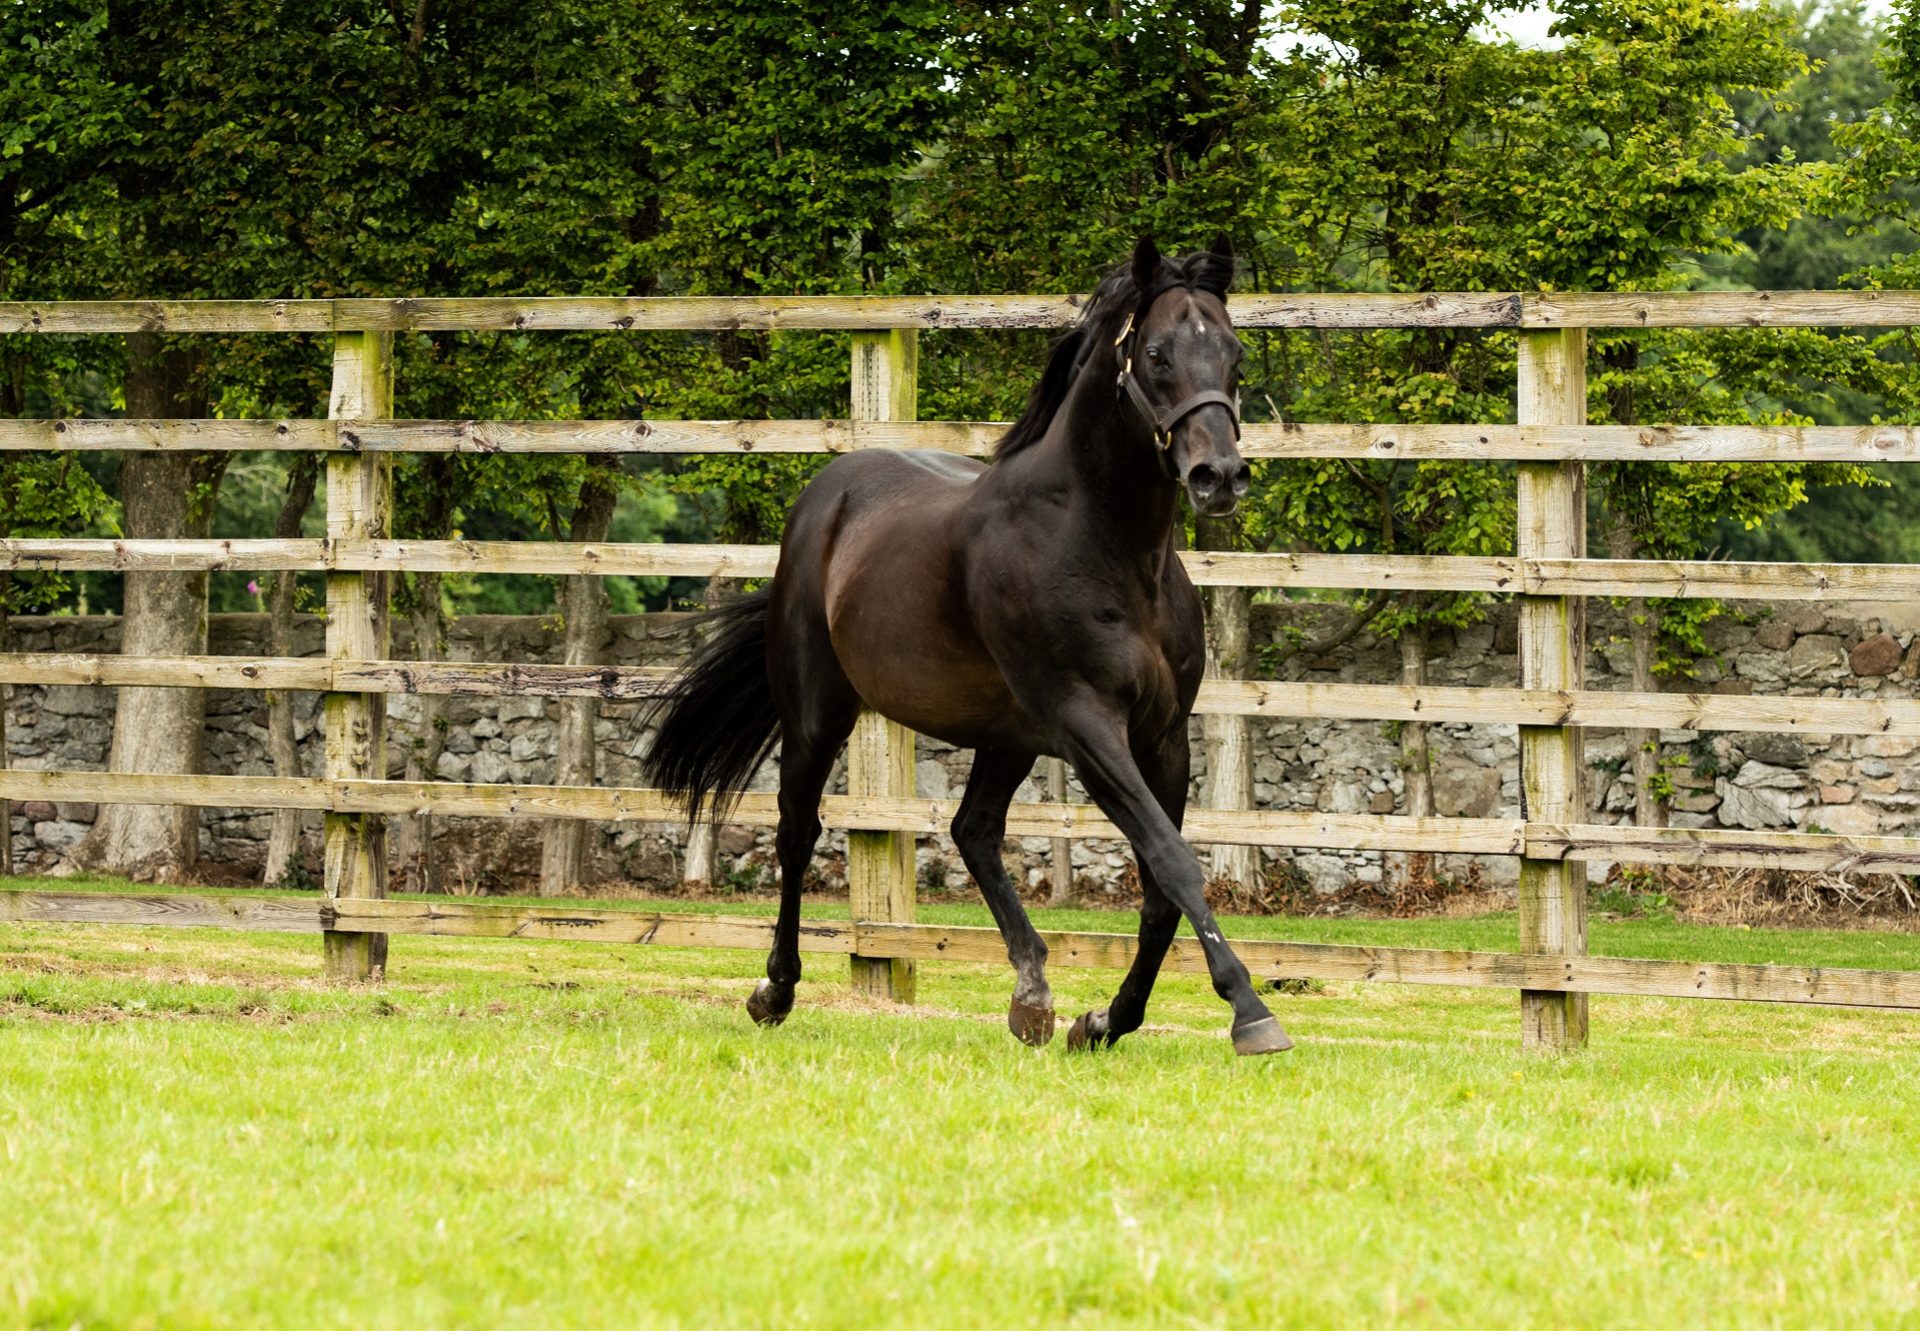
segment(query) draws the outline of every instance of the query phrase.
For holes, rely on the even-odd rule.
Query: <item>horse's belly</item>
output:
[[[915,730],[961,745],[972,746],[1004,726],[1015,705],[1000,670],[977,644],[965,643],[949,624],[925,614],[902,613],[899,604],[876,588],[872,596],[862,596],[856,588],[829,608],[829,630],[837,658],[861,699],[870,707]]]
[[[969,748],[1008,730],[1018,712],[1002,672],[968,627],[962,607],[952,604],[941,554],[904,535],[892,542],[859,543],[867,548],[837,549],[827,581],[826,612],[830,639],[843,671],[866,705],[915,730]]]

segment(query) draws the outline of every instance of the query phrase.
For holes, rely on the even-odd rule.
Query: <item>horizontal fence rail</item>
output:
[[[323,930],[430,936],[580,941],[627,945],[765,950],[772,944],[772,919],[616,909],[575,904],[529,905],[416,900],[308,899],[180,893],[149,895],[0,890],[0,922],[215,927],[254,931],[319,933]],[[1295,979],[1371,982],[1911,1009],[1920,1008],[1920,972],[1584,956],[1573,957],[1258,940],[1229,940],[1252,973],[1271,982]],[[800,926],[799,949],[807,953],[991,963],[1004,962],[1004,944],[996,930],[973,927],[808,920]],[[1126,969],[1138,944],[1128,935],[1042,930],[1053,963],[1070,967]],[[1205,959],[1193,938],[1176,938],[1162,968],[1184,973],[1206,973]]]
[[[616,332],[772,329],[846,330],[1059,328],[1078,319],[1085,305],[1083,296],[1000,296],[620,297],[616,296],[144,301],[0,302],[0,333],[323,333],[429,331],[591,331]],[[1909,290],[1604,293],[1238,293],[1229,302],[1235,324],[1243,328],[1481,327],[1537,330],[1627,327],[1891,327],[1920,325],[1920,294]]]
[[[1196,586],[1407,591],[1454,591],[1551,596],[1650,597],[1820,601],[1851,597],[1920,598],[1920,566],[1873,564],[1691,561],[1184,551],[1179,557]],[[15,539],[0,540],[0,567],[20,570],[117,571],[245,570],[250,571],[401,571],[494,574],[764,578],[773,576],[780,548],[761,545],[294,539]]]
[[[376,974],[390,932],[766,948],[770,922],[641,912],[386,900],[380,816],[404,814],[671,823],[684,813],[655,789],[382,781],[383,700],[395,693],[647,700],[669,671],[646,668],[389,660],[382,574],[397,572],[766,578],[776,571],[774,546],[391,540],[392,453],[836,455],[879,446],[989,456],[1004,423],[916,420],[917,329],[1056,329],[1082,317],[1081,296],[1014,296],[425,298],[243,301],[0,302],[0,334],[293,333],[331,335],[335,353],[330,419],[53,419],[0,421],[0,451],[315,451],[328,454],[328,540],[0,540],[0,570],[294,570],[329,574],[327,658],[0,655],[0,680],[23,683],[322,690],[327,696],[328,775],[319,779],[0,770],[0,799],[301,809],[327,814],[326,899],[0,892],[0,920],[188,924],[321,931],[336,978]],[[1521,515],[1518,557],[1184,552],[1182,562],[1197,585],[1399,592],[1466,591],[1520,598],[1521,689],[1207,680],[1198,712],[1519,727],[1522,818],[1426,818],[1271,810],[1189,810],[1185,830],[1197,843],[1521,857],[1520,953],[1470,953],[1273,942],[1236,943],[1251,968],[1268,976],[1494,986],[1522,990],[1523,1040],[1543,1048],[1583,1044],[1588,992],[1920,1008],[1920,974],[1586,957],[1584,865],[1604,861],[1908,874],[1920,872],[1920,838],[1584,824],[1579,739],[1587,726],[1920,737],[1920,700],[1587,691],[1581,685],[1581,599],[1595,596],[1817,601],[1848,597],[1920,599],[1920,568],[1881,565],[1588,559],[1582,462],[1920,462],[1920,426],[1586,425],[1586,328],[1920,327],[1920,291],[1594,293],[1255,293],[1231,298],[1242,329],[1478,328],[1516,333],[1520,368],[1515,424],[1251,423],[1242,444],[1250,459],[1396,459],[1516,462]],[[618,333],[805,329],[853,332],[851,418],[814,420],[391,420],[391,333],[411,331]],[[1005,960],[997,933],[912,922],[913,840],[946,831],[956,802],[912,797],[912,735],[863,717],[849,794],[823,799],[821,820],[848,835],[853,922],[804,925],[803,948],[850,955],[856,983],[907,998],[918,960]],[[1009,810],[1010,837],[1119,837],[1091,806],[1023,802]],[[1055,960],[1067,965],[1126,966],[1134,942],[1111,934],[1047,934]],[[728,821],[766,828],[778,819],[773,795],[747,793]],[[1198,949],[1181,940],[1167,965],[1202,970]]]
[[[1190,840],[1204,844],[1516,856],[1552,862],[1630,861],[1696,867],[1753,867],[1845,873],[1920,873],[1920,838],[1720,829],[1641,828],[1600,824],[1557,824],[1493,818],[1425,817],[1276,810],[1232,811],[1191,808],[1183,829]],[[663,792],[646,788],[514,785],[252,776],[195,776],[0,769],[0,799],[179,805],[225,808],[290,808],[334,813],[525,818],[657,823],[684,822],[684,810]],[[948,831],[959,801],[912,797],[826,796],[819,815],[826,828],[936,836]],[[1016,803],[1008,810],[1007,837],[1120,839],[1120,832],[1091,805]],[[747,793],[727,817],[729,824],[776,827],[779,809],[772,793]]]
[[[1630,692],[1578,692],[1478,686],[1462,687],[1208,679],[1201,685],[1194,712],[1202,714],[1501,725],[1531,725],[1868,735],[1920,739],[1920,700]],[[0,679],[23,684],[271,689],[463,696],[594,697],[613,702],[651,699],[674,672],[672,668],[474,662],[368,661],[317,658],[150,657],[92,654],[0,653]]]
[[[47,418],[0,420],[0,450],[137,451],[301,451],[490,454],[842,454],[869,448],[927,449],[985,458],[1008,427],[1006,422],[805,420],[392,420]],[[1250,422],[1244,428],[1241,450],[1250,459],[1352,458],[1475,461],[1920,462],[1920,428],[1909,426],[1565,426]]]

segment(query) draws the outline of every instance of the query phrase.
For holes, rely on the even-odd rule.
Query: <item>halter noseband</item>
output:
[[[1182,420],[1203,406],[1217,404],[1226,407],[1232,420],[1236,443],[1241,438],[1241,421],[1238,397],[1219,390],[1205,390],[1193,394],[1170,408],[1157,407],[1132,372],[1133,352],[1129,345],[1121,353],[1122,366],[1117,376],[1116,389],[1126,393],[1152,428],[1157,455],[1165,472],[1176,480],[1171,457],[1171,432]],[[1114,341],[1115,349],[1121,349],[1135,333],[1136,311],[1129,314],[1121,331]],[[1162,293],[1154,292],[1146,299],[1150,302]]]

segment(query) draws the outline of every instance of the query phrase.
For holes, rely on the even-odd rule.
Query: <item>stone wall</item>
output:
[[[1673,824],[1907,834],[1920,816],[1920,742],[1876,737],[1663,733],[1663,760],[1674,784]],[[1920,607],[1838,604],[1725,615],[1707,629],[1711,652],[1677,688],[1725,693],[1912,698],[1920,668]],[[1404,813],[1404,784],[1393,727],[1374,723],[1255,717],[1252,723],[1256,807],[1353,813]],[[544,700],[455,698],[438,775],[447,780],[541,784],[553,780],[555,705]],[[8,701],[7,758],[18,768],[103,768],[116,693],[108,688],[15,686]],[[1517,739],[1513,726],[1433,725],[1431,738],[1436,806],[1443,816],[1518,816]],[[444,878],[453,891],[525,890],[537,874],[540,826],[531,820],[437,819]],[[1502,606],[1482,625],[1437,636],[1428,675],[1434,685],[1518,685],[1513,607]],[[596,880],[667,886],[677,881],[682,836],[676,827],[607,825],[593,837],[589,874]],[[266,774],[266,698],[258,691],[214,691],[208,696],[207,770],[222,774]],[[556,661],[561,645],[551,620],[475,615],[456,624],[449,644],[455,660]],[[33,803],[13,807],[16,852],[26,868],[53,868],[95,817],[93,805]],[[202,850],[216,877],[258,876],[270,817],[261,810],[206,810]],[[1266,852],[1322,893],[1364,882],[1392,890],[1396,857],[1375,852]],[[1625,740],[1618,732],[1592,731],[1587,742],[1593,820],[1624,822],[1634,805]],[[1285,678],[1396,683],[1399,666],[1395,645],[1364,637],[1330,656],[1289,661]],[[119,626],[108,616],[15,620],[15,643],[25,651],[112,652]],[[639,785],[634,703],[608,703],[598,725],[602,784]],[[614,656],[623,665],[673,661],[681,615],[616,617]],[[1604,602],[1590,605],[1589,687],[1628,688],[1629,656],[1619,617]],[[1281,603],[1255,606],[1255,641],[1283,642],[1291,631],[1319,637],[1346,612],[1326,605]],[[721,834],[721,870],[739,884],[758,884],[770,870],[770,833],[734,827]],[[969,756],[923,739],[917,773],[922,796],[956,797],[964,785]],[[1111,889],[1128,871],[1132,858],[1121,844],[1081,840],[1073,851],[1083,890]],[[265,617],[226,614],[212,619],[212,651],[230,655],[262,655]],[[390,701],[389,774],[398,778],[421,715],[417,699],[396,695]],[[1499,857],[1441,857],[1441,873],[1497,886],[1513,881],[1515,861]],[[316,694],[296,694],[296,729],[308,774],[321,772]],[[957,883],[966,873],[950,843],[941,837],[922,843],[923,872]],[[1050,842],[1035,838],[1019,846],[1030,883],[1046,876]],[[844,839],[830,835],[818,863],[830,883],[840,878]],[[322,626],[313,619],[299,625],[299,650],[318,655]],[[318,872],[319,815],[311,814],[307,834],[307,872]],[[1208,756],[1195,725],[1195,789],[1204,781]],[[1032,780],[1018,798],[1043,798]],[[771,789],[771,764],[754,784]]]

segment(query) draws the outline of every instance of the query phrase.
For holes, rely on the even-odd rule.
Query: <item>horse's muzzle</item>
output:
[[[1251,483],[1251,468],[1245,461],[1236,458],[1225,467],[1209,462],[1200,462],[1187,470],[1185,482],[1195,514],[1212,517],[1224,517],[1234,512]]]

